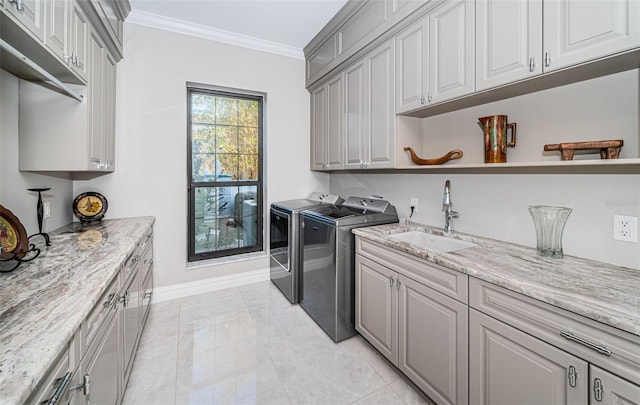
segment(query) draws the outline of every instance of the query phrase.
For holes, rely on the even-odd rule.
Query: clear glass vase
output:
[[[533,219],[536,231],[537,241],[537,251],[539,255],[556,258],[563,258],[562,239],[562,235],[566,221],[573,209],[565,207],[534,205],[535,206],[529,206],[529,211]]]

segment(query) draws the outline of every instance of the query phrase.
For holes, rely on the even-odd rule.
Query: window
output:
[[[188,144],[189,216],[188,261],[194,261],[262,250],[263,240],[263,221],[262,152],[264,95],[256,93],[242,93],[225,89],[188,84]]]

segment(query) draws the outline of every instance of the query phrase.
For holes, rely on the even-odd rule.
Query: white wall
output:
[[[558,169],[511,169],[489,174],[458,170],[384,173],[353,173],[331,174],[331,191],[345,196],[379,194],[390,200],[397,207],[401,218],[409,215],[410,197],[419,198],[418,212],[412,218],[417,222],[443,227],[444,219],[441,207],[445,179],[451,179],[453,208],[461,214],[454,222],[455,230],[534,247],[536,243],[535,230],[527,208],[535,204],[567,206],[573,209],[565,228],[563,242],[565,254],[611,263],[640,270],[640,244],[614,241],[612,237],[612,215],[617,214],[640,217],[640,170],[636,167],[607,174],[586,168],[577,170],[576,174],[558,174]],[[478,139],[477,151],[469,150],[470,154],[483,154],[482,132],[476,125],[477,118],[490,114],[508,113],[519,124],[518,147],[507,151],[508,156],[525,147],[537,133],[555,132],[557,142],[561,142],[562,134],[574,131],[585,133],[584,140],[613,139],[630,136],[636,140],[625,145],[622,152],[637,158],[640,115],[638,69],[621,74],[585,82],[424,119],[425,150],[429,144],[427,137],[434,133],[453,134],[447,138],[449,145],[439,145],[447,150],[455,148],[457,134],[475,131]]]
[[[36,208],[37,204],[37,193],[27,191],[28,188],[38,188],[51,187],[51,190],[43,193],[43,201],[51,203],[51,217],[44,220],[43,230],[47,232],[69,223],[72,219],[73,184],[68,174],[49,174],[45,175],[18,171],[18,161],[19,105],[18,101],[20,80],[4,70],[0,70],[0,204],[13,212],[24,226],[29,235],[38,232]]]
[[[267,163],[265,178],[268,190],[265,200],[265,208],[273,201],[298,198],[316,190],[328,190],[329,184],[328,175],[309,172],[309,96],[304,85],[304,61],[128,23],[125,27],[125,58],[118,64],[116,159],[116,172],[90,181],[74,181],[74,193],[93,190],[103,193],[110,200],[107,218],[152,215],[156,217],[155,234],[154,284],[165,286],[223,275],[233,272],[269,267],[267,258],[186,270],[187,232],[186,156],[187,152],[186,82],[192,82],[258,91],[267,93],[265,155]]]

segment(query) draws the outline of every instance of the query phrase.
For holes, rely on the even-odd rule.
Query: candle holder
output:
[[[42,192],[47,191],[52,189],[50,188],[31,188],[27,190],[38,193],[37,209],[38,229],[38,233],[29,236],[29,240],[31,237],[41,235],[45,240],[46,246],[51,246],[50,239],[48,234],[43,232],[42,230],[44,215],[43,209]]]

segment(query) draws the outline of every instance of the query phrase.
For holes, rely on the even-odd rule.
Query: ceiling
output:
[[[133,14],[158,17],[193,25],[201,29],[228,32],[301,50],[343,6],[347,0],[131,0]]]

